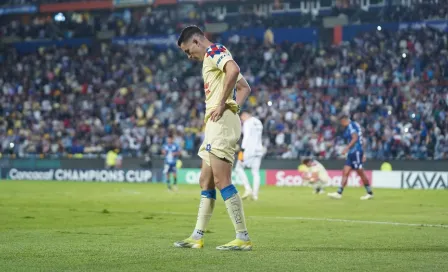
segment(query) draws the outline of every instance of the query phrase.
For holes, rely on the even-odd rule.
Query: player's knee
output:
[[[215,185],[214,183],[204,182],[200,182],[200,188],[203,190],[211,190],[215,189]]]
[[[212,177],[207,176],[203,176],[201,175],[199,179],[199,184],[202,190],[210,190],[215,189],[215,186]]]
[[[225,178],[217,176],[215,176],[214,179],[214,183],[217,188],[221,190],[222,189],[230,185],[231,183],[231,179],[229,178]]]
[[[348,176],[351,170],[351,168],[349,167],[344,167],[343,172],[343,176]]]
[[[223,187],[221,185],[222,183],[221,179],[215,177],[214,179],[214,183],[217,188],[220,189]]]
[[[254,169],[254,167],[251,171],[251,172],[254,178],[255,177],[259,177],[260,176],[259,171],[259,169]]]
[[[364,169],[357,169],[356,171],[358,175],[362,178],[367,178],[365,174],[365,173]]]

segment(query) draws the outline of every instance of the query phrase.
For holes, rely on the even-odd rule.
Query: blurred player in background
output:
[[[185,240],[173,243],[176,247],[189,248],[202,248],[204,244],[203,236],[214,209],[216,197],[216,187],[219,189],[236,232],[236,239],[224,245],[216,247],[220,250],[251,250],[252,246],[246,226],[242,200],[235,187],[231,182],[231,176],[237,142],[241,136],[241,123],[238,113],[250,92],[250,88],[247,82],[241,74],[239,67],[233,59],[229,51],[223,45],[211,43],[197,26],[189,26],[183,30],[178,40],[178,45],[187,55],[190,59],[203,62],[202,69],[206,105],[204,141],[200,148],[198,154],[203,161],[201,170],[200,183],[202,191],[196,226],[191,236]]]
[[[314,189],[314,194],[324,194],[324,188],[329,182],[330,178],[326,169],[321,163],[316,160],[310,158],[306,158],[301,163],[307,167],[304,173],[303,178],[305,183],[311,185]]]
[[[243,112],[240,116],[243,126],[243,138],[241,146],[241,150],[236,164],[235,171],[245,187],[245,192],[241,199],[245,199],[251,196],[253,200],[258,200],[258,195],[260,184],[260,175],[259,171],[261,162],[264,152],[262,144],[262,139],[263,125],[261,121],[247,112]],[[253,189],[251,186],[247,176],[244,171],[244,168],[250,168],[253,176]]]
[[[117,169],[121,168],[122,164],[122,156],[118,153],[120,153],[120,149],[116,148],[111,148],[107,153],[106,155],[105,166],[106,169]]]
[[[167,142],[166,143],[162,148],[162,153],[165,158],[165,163],[163,172],[166,178],[167,185],[169,190],[172,190],[170,179],[170,174],[172,175],[174,180],[174,184],[173,189],[177,191],[177,166],[178,158],[180,155],[180,150],[179,146],[175,143],[173,142],[173,138],[170,134],[167,138]]]
[[[344,134],[344,138],[349,142],[345,149],[342,151],[342,155],[348,155],[343,169],[343,173],[342,182],[340,187],[337,192],[329,193],[328,196],[332,198],[338,199],[342,198],[342,194],[347,183],[349,174],[353,169],[357,172],[361,179],[363,183],[367,193],[366,195],[361,197],[361,200],[368,200],[373,198],[373,193],[369,184],[369,181],[364,171],[363,166],[363,162],[365,162],[363,147],[362,131],[360,126],[357,122],[351,121],[347,115],[343,115],[340,120],[341,124],[345,129]]]

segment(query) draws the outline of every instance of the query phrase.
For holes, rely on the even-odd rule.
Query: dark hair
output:
[[[181,46],[182,43],[187,41],[197,34],[197,35],[204,36],[204,32],[198,27],[194,25],[192,25],[183,29],[178,39],[178,43],[177,41],[178,46]]]
[[[302,163],[305,165],[313,161],[312,160],[311,158],[306,158],[302,160]]]
[[[346,114],[342,114],[339,118],[341,120],[346,119],[350,119],[350,116]]]

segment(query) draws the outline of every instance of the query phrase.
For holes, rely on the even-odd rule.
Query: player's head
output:
[[[207,46],[203,44],[206,40],[204,33],[199,27],[193,25],[187,27],[183,29],[178,39],[177,45],[185,52],[190,59],[198,61],[203,61]]]
[[[251,117],[251,114],[249,112],[245,111],[244,111],[240,114],[240,120],[241,118],[242,122],[244,122]]]
[[[172,135],[168,135],[167,140],[167,144],[172,144],[173,142],[173,136]]]
[[[350,118],[349,116],[344,114],[344,116],[343,114],[340,118],[340,123],[343,127],[347,127],[350,123]]]
[[[305,166],[310,167],[313,161],[311,158],[306,158],[302,160],[302,164],[307,165]]]

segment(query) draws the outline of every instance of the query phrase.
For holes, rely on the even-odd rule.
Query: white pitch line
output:
[[[383,221],[375,221],[353,220],[343,219],[321,218],[299,217],[283,217],[271,216],[273,217],[267,216],[250,216],[247,218],[262,219],[277,219],[292,220],[315,221],[339,222],[346,223],[370,224],[389,225],[401,226],[418,227],[431,227],[448,228],[448,225],[438,224],[434,224],[412,223],[391,222]]]
[[[336,222],[343,223],[369,224],[384,225],[406,226],[408,227],[427,227],[444,228],[448,228],[448,225],[440,224],[435,224],[413,223],[390,222],[386,221],[375,221],[353,220],[343,219],[323,218],[301,217],[289,217],[267,216],[248,216],[249,219],[268,219],[291,220],[314,221]],[[155,212],[155,214],[166,214],[177,215],[196,216],[196,214],[189,213],[175,212]]]

